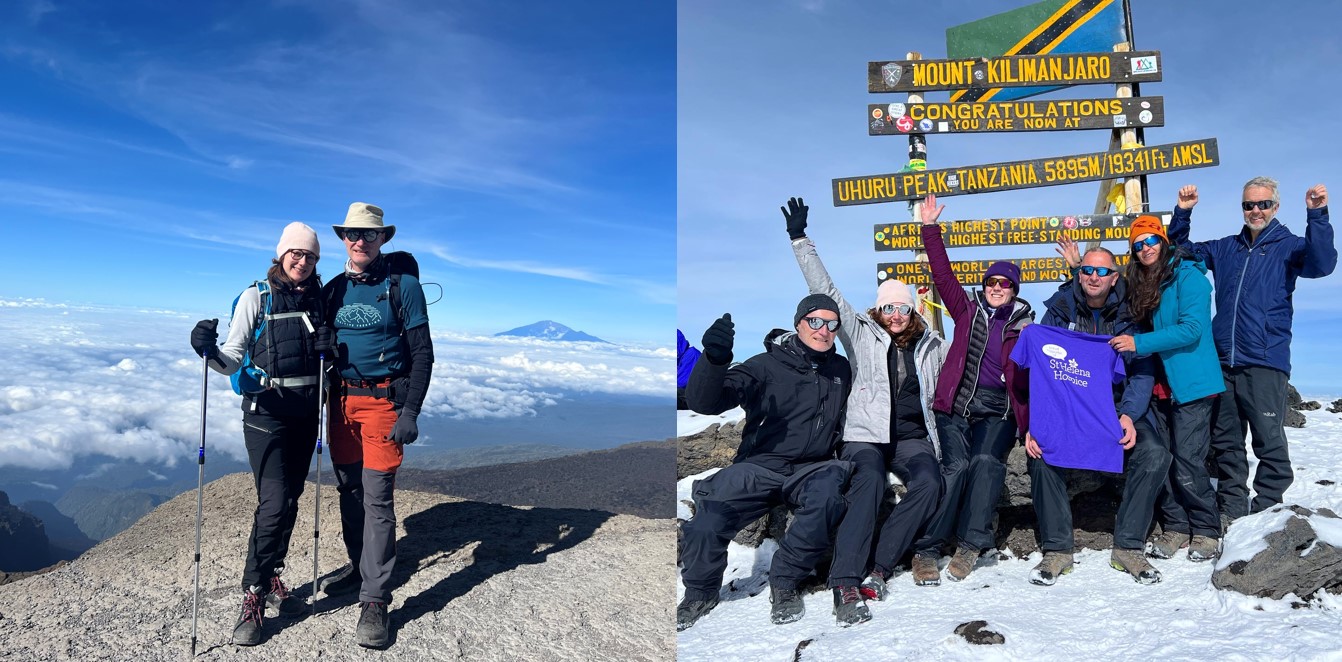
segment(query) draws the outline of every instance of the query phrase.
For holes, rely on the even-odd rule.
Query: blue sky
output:
[[[871,94],[866,91],[866,62],[904,58],[910,50],[929,58],[945,57],[945,28],[1028,4],[1017,0],[956,0],[912,6],[884,2],[809,0],[751,4],[681,0],[678,15],[678,325],[697,346],[704,329],[722,312],[733,312],[740,355],[754,354],[768,328],[787,325],[805,286],[792,255],[779,208],[790,196],[804,196],[811,207],[810,235],[840,289],[858,303],[874,300],[876,262],[912,260],[912,252],[875,253],[870,236],[873,224],[912,220],[903,202],[834,208],[830,191],[831,178],[897,172],[907,160],[906,138],[867,135],[866,104],[906,100],[906,94]],[[1238,203],[1244,181],[1264,173],[1282,182],[1280,219],[1297,234],[1304,234],[1304,192],[1315,183],[1326,183],[1335,198],[1342,190],[1336,156],[1340,153],[1336,64],[1342,55],[1335,28],[1342,20],[1342,3],[1280,3],[1268,11],[1248,3],[1131,1],[1137,49],[1162,51],[1163,82],[1142,84],[1142,95],[1165,97],[1166,126],[1146,130],[1147,145],[1217,137],[1220,166],[1149,176],[1153,209],[1172,210],[1176,190],[1185,183],[1198,184],[1202,199],[1194,213],[1193,239],[1204,240],[1237,232],[1243,223]],[[1336,392],[1342,362],[1330,341],[1342,319],[1335,292],[1342,274],[1319,280],[1301,280],[1294,298],[1293,382],[1303,391]],[[929,169],[1103,151],[1110,137],[1104,130],[1005,134],[964,134],[929,137]],[[1090,213],[1099,185],[1087,183],[945,198],[943,220]],[[1051,246],[1039,245],[995,249],[953,248],[952,259],[1054,256]],[[1049,96],[1081,98],[1113,96],[1113,85],[1081,86]],[[1054,287],[1027,284],[1021,295],[1039,306]],[[946,101],[947,92],[927,94],[928,101]]]
[[[389,248],[415,252],[425,281],[441,284],[445,298],[429,309],[434,328],[489,334],[548,318],[613,341],[669,345],[675,302],[675,24],[671,3],[304,0],[187,3],[21,0],[0,4],[0,76],[6,91],[0,114],[0,197],[6,204],[5,229],[22,228],[10,258],[0,296],[170,309],[226,318],[233,296],[266,270],[283,226],[296,219],[317,228],[324,248],[318,272],[329,278],[343,265],[343,247],[330,229],[354,200],[378,203],[399,232]]]

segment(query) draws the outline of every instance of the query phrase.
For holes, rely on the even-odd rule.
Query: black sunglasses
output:
[[[1096,275],[1104,277],[1117,272],[1116,269],[1105,267],[1097,267],[1089,265],[1080,266],[1081,273],[1088,275]]]
[[[805,317],[804,320],[811,329],[818,330],[823,327],[827,327],[830,332],[835,332],[840,326],[840,320],[827,320],[817,317]]]
[[[1266,211],[1277,205],[1276,201],[1270,200],[1246,201],[1242,201],[1241,206],[1243,211],[1249,211],[1255,208]]]
[[[369,229],[360,230],[354,229],[346,229],[341,231],[341,237],[353,243],[361,239],[369,243],[382,236],[383,231],[379,230]]]

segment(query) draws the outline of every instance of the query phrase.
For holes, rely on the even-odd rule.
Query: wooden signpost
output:
[[[1220,164],[1216,138],[1114,151],[942,169],[832,179],[833,202],[836,207],[920,199],[930,194],[942,196],[1039,187],[1126,177],[1142,174],[1214,166]]]
[[[1160,55],[1158,51],[1134,51],[1130,52],[1059,54],[971,59],[872,61],[868,63],[868,92],[898,92],[933,91],[1001,87],[1026,87],[1157,81],[1161,80]]]
[[[1080,215],[1044,216],[964,220],[941,222],[943,240],[948,248],[982,246],[1043,244],[1055,243],[1064,235],[1078,242],[1128,241],[1131,225],[1139,214],[1088,214]],[[875,224],[873,233],[875,251],[922,250],[921,222]],[[1164,224],[1168,224],[1173,212],[1153,212]]]
[[[1019,266],[1021,270],[1021,280],[1023,284],[1046,282],[1058,283],[1070,277],[1070,271],[1061,257],[1046,257],[1042,258],[1026,258],[1005,260]],[[929,266],[924,262],[890,262],[877,264],[877,279],[878,283],[890,278],[897,278],[908,284],[919,286],[931,285],[932,281]],[[979,286],[988,268],[997,259],[952,261],[951,268],[956,274],[960,282],[967,286]],[[1131,257],[1126,253],[1115,256],[1120,268],[1126,265]]]
[[[1142,97],[1138,98],[1107,98],[1041,101],[1006,101],[975,103],[897,103],[868,105],[869,135],[903,135],[911,133],[954,133],[1044,131],[1090,129],[1111,129],[1130,126],[1164,126],[1163,97]]]

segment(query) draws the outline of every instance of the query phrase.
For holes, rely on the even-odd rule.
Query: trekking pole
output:
[[[314,537],[313,560],[312,613],[315,617],[316,611],[319,572],[318,565],[320,521],[321,462],[323,438],[325,433],[325,402],[326,398],[325,387],[325,376],[326,366],[324,353],[319,356],[320,364],[318,401],[319,425],[316,447],[316,488],[314,498]]]
[[[202,377],[200,443],[198,451],[198,482],[196,524],[195,528],[194,583],[192,611],[191,652],[192,657],[196,655],[198,602],[200,582],[201,535],[203,512],[203,495],[205,452],[208,376],[208,355],[202,355],[203,372]]]

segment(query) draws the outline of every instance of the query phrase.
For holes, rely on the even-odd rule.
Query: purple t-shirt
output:
[[[1039,324],[1031,324],[1024,328],[1010,358],[1020,366],[1029,369],[1030,411],[1030,432],[1042,451],[1044,461],[1052,466],[1119,473],[1123,472],[1123,449],[1119,442],[1123,435],[1113,398],[1113,384],[1122,382],[1125,374],[1122,358],[1108,344],[1109,336],[1092,335]]]

